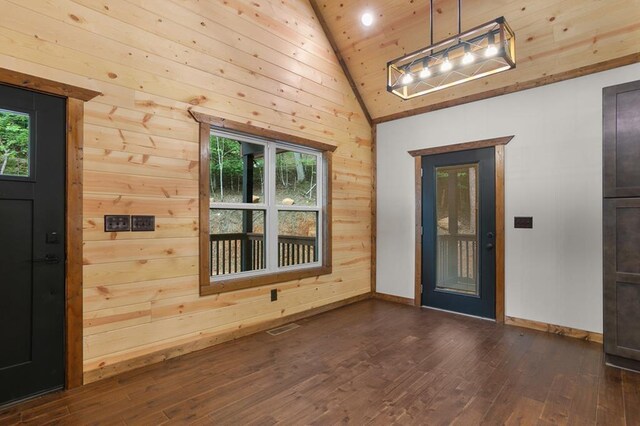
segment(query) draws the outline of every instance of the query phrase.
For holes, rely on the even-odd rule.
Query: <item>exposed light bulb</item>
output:
[[[442,72],[446,72],[451,70],[452,69],[452,65],[448,58],[445,58],[440,67],[440,71]]]
[[[407,85],[413,82],[414,79],[412,74],[408,73],[407,73],[403,75],[401,79],[401,83],[404,85]]]
[[[470,52],[466,52],[463,57],[462,59],[462,63],[465,65],[467,65],[473,63],[475,59],[474,55]]]
[[[361,17],[361,21],[363,25],[368,27],[372,25],[374,20],[374,19],[373,15],[369,12],[365,12]]]
[[[491,57],[497,55],[498,51],[497,46],[496,48],[495,44],[490,44],[485,51],[485,56],[487,57]]]
[[[431,76],[431,72],[429,68],[428,67],[424,67],[420,72],[419,74],[419,78],[421,79],[425,79]]]

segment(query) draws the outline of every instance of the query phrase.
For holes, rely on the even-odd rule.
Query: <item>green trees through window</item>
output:
[[[252,180],[252,203],[264,202],[264,181],[265,177],[264,148],[260,145],[240,141],[215,135],[211,135],[210,140],[210,196],[212,202],[225,202],[230,203],[249,202],[243,199],[243,181],[248,175]],[[278,148],[276,155],[275,175],[276,195],[278,204],[316,205],[316,157],[308,154]],[[252,168],[251,173],[246,174],[244,154],[251,154],[252,165],[246,165],[247,168]]]
[[[0,176],[10,176],[29,177],[29,155],[30,145],[29,122],[29,116],[26,114],[8,111],[4,110],[0,110]]]
[[[235,140],[212,135],[210,139],[210,191],[212,200],[218,202],[242,202],[243,166],[243,160],[241,150],[241,143]],[[254,169],[259,165],[260,161],[254,161]],[[256,173],[261,177],[263,173]]]

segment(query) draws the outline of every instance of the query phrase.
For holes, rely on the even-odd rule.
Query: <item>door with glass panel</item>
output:
[[[422,220],[423,231],[422,244],[422,305],[487,318],[495,318],[495,157],[494,148],[480,149],[424,156],[422,160],[423,176],[422,189],[423,193]]]
[[[0,343],[0,405],[60,388],[64,385],[64,336],[65,244],[65,159],[66,103],[65,99],[7,86],[0,85]]]

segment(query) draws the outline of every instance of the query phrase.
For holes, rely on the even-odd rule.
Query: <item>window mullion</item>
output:
[[[278,215],[276,197],[276,145],[272,143],[267,144],[268,154],[268,188],[267,209],[268,213],[267,224],[267,241],[269,250],[267,251],[268,257],[268,270],[272,272],[276,271],[278,267]]]
[[[324,214],[323,207],[326,199],[324,191],[325,173],[325,166],[322,154],[317,154],[316,167],[316,203],[318,208],[317,227],[317,241],[318,261],[322,265],[324,262],[323,255],[324,239],[323,241],[324,233]],[[331,177],[327,175],[326,179],[330,179]]]

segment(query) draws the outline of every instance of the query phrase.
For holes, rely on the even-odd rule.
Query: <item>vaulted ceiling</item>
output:
[[[640,60],[640,0],[462,0],[462,31],[503,15],[516,33],[516,69],[440,91],[408,101],[403,101],[386,91],[386,62],[407,53],[429,45],[429,0],[313,0],[328,30],[351,75],[369,113],[376,122],[403,116],[417,111],[423,112],[462,102],[543,84]],[[434,42],[457,33],[457,0],[434,0]],[[360,17],[364,11],[371,11],[375,17],[374,24],[368,28],[361,24]]]

